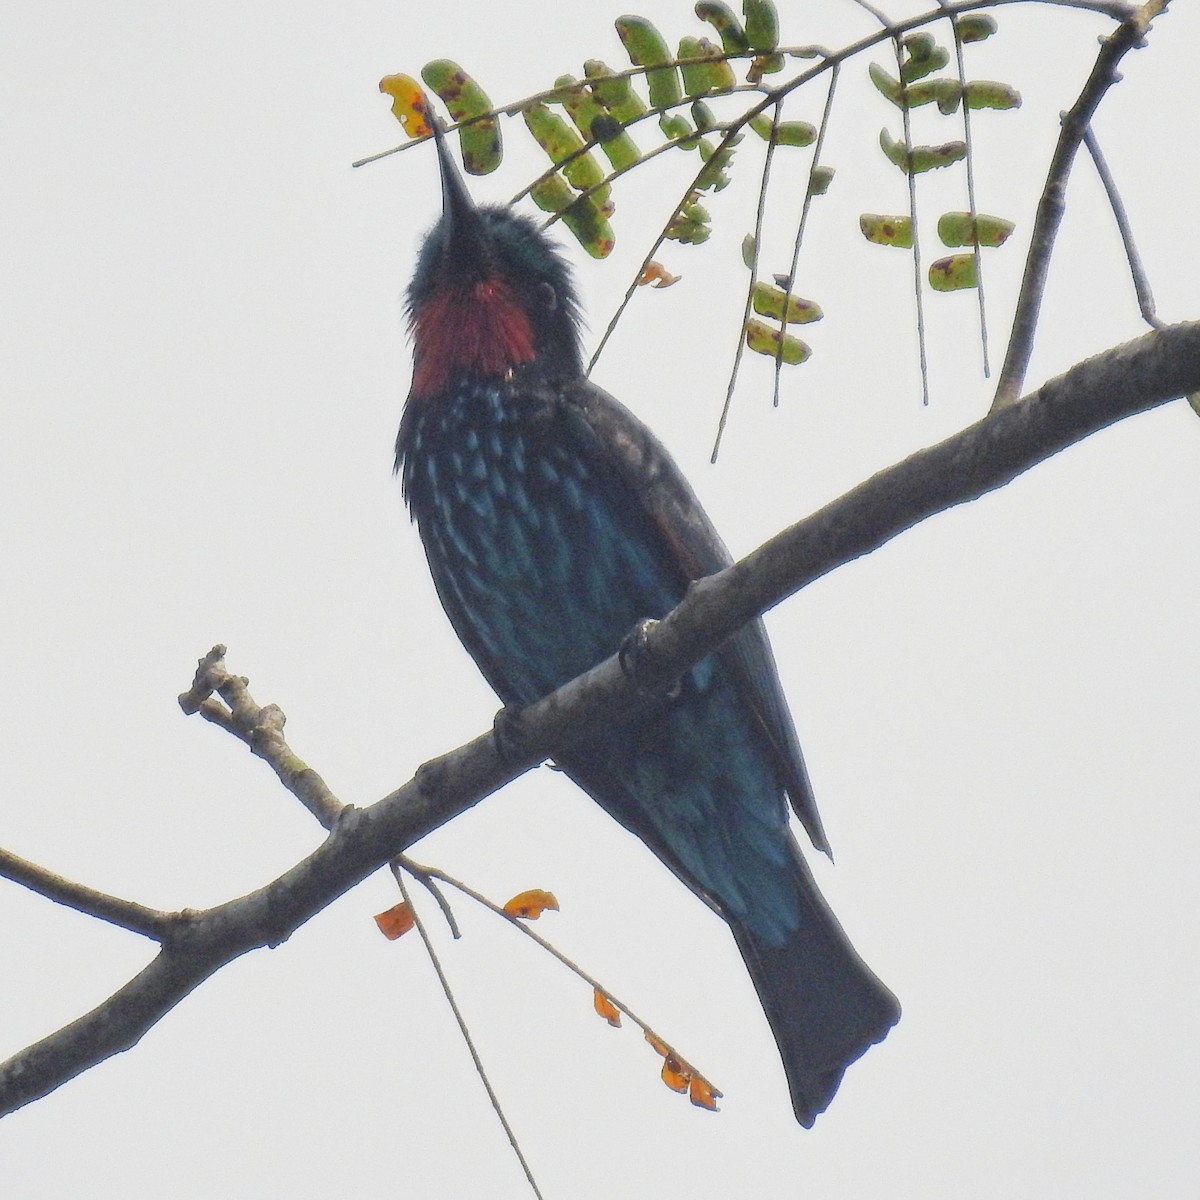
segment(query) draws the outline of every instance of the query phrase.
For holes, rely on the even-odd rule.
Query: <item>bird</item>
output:
[[[568,261],[545,228],[508,205],[475,205],[439,128],[435,130],[443,212],[421,244],[406,301],[414,368],[396,442],[395,468],[442,605],[459,638],[502,703],[513,714],[629,645],[630,632],[674,609],[692,582],[728,566],[731,557],[679,468],[647,426],[586,376],[581,353],[582,312]],[[589,734],[555,757],[555,764],[726,922],[747,968],[779,1050],[796,1119],[807,1128],[829,1104],[848,1065],[885,1037],[901,1012],[896,998],[861,959],[819,890],[789,823],[789,802],[818,852],[830,851],[764,626],[756,620],[689,671],[659,708],[629,724]]]

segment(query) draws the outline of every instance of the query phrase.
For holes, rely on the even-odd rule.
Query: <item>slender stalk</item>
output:
[[[1149,281],[1134,242],[1132,226],[1113,177],[1092,129],[1089,125],[1084,131],[1084,144],[1088,150],[1108,198],[1123,243],[1142,318],[1153,328],[1164,328],[1164,323],[1158,317]]]
[[[793,252],[788,273],[788,283],[782,311],[787,314],[794,291],[800,253],[813,198],[813,180],[820,165],[827,132],[830,123],[833,103],[840,74],[840,67],[836,66],[832,69],[817,138],[809,171],[808,181],[793,246]],[[783,342],[782,337],[775,361],[773,396],[773,406],[778,407],[780,402],[780,385],[783,363]]]
[[[415,926],[421,938],[448,1005],[454,1017],[485,1091],[534,1195],[540,1200],[544,1199],[512,1126],[508,1120],[498,1096],[488,1076],[479,1053],[440,960],[418,911],[412,904],[404,879],[404,871],[393,861],[391,868],[405,903],[412,913]]]
[[[713,464],[717,460],[730,410],[739,368],[745,350],[746,326],[750,315],[760,253],[768,187],[773,159],[777,145],[775,137],[782,110],[782,104],[778,103],[774,108],[772,118],[771,137],[766,147],[757,200],[754,233],[754,248],[750,269],[750,274],[734,355],[710,460]]]

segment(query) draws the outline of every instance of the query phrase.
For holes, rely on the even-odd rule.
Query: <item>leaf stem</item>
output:
[[[514,1131],[507,1118],[500,1100],[491,1083],[467,1024],[439,958],[417,909],[412,904],[404,879],[404,872],[394,860],[389,865],[405,903],[409,908],[448,1005],[459,1029],[485,1091],[534,1195],[540,1200],[544,1200]]]

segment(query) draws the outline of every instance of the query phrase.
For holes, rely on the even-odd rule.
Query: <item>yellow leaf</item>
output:
[[[689,1083],[689,1098],[693,1104],[711,1111],[719,1111],[716,1101],[723,1094],[701,1075],[693,1075]]]
[[[670,1052],[666,1045],[655,1035],[651,1032],[647,1031],[644,1035],[645,1039],[658,1054],[665,1058],[669,1056]]]
[[[374,918],[379,929],[388,940],[395,940],[413,928],[414,924],[413,912],[407,903],[401,902],[385,912],[378,914]]]
[[[511,916],[529,920],[536,920],[546,909],[558,911],[559,905],[553,893],[540,889],[531,889],[522,892],[511,898],[503,907],[504,911]]]
[[[667,287],[679,281],[680,276],[672,274],[660,263],[655,260],[650,260],[646,265],[637,280],[639,286],[651,285],[657,288]]]
[[[408,75],[398,74],[384,77],[379,83],[380,92],[393,97],[392,111],[410,138],[420,138],[433,134],[433,129],[428,116],[428,103],[426,95],[418,82]]]
[[[613,1028],[619,1028],[621,1024],[620,1013],[606,994],[597,988],[594,992],[593,1002],[596,1013],[608,1022]]]
[[[690,1074],[674,1057],[669,1055],[665,1057],[661,1072],[661,1077],[664,1083],[675,1092],[682,1093],[688,1090]]]

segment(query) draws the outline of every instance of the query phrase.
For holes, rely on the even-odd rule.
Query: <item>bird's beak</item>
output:
[[[470,265],[482,268],[488,260],[488,241],[479,212],[469,193],[453,156],[447,145],[439,123],[434,123],[434,136],[442,184],[443,200],[443,224],[445,231],[443,257],[461,268]]]

